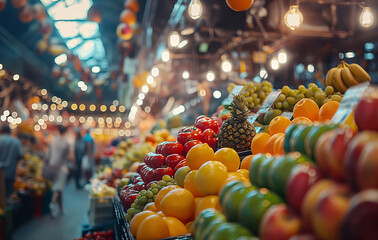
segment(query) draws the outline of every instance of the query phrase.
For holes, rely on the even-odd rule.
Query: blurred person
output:
[[[86,153],[86,145],[83,137],[81,133],[79,128],[75,128],[74,133],[75,131],[75,138],[74,153],[76,169],[75,180],[77,190],[78,189],[82,188],[81,184],[80,183],[82,171],[82,160],[84,156]]]
[[[67,166],[69,158],[70,150],[70,146],[65,136],[67,129],[64,125],[58,125],[58,132],[52,139],[50,144],[48,153],[48,157],[45,163],[50,166],[50,171],[52,171],[52,176],[48,178],[53,181],[53,194],[52,199],[49,206],[50,208],[50,213],[53,218],[57,216],[56,208],[55,207],[57,202],[59,207],[61,215],[63,213],[63,209],[62,192],[66,182],[68,173],[69,171]]]
[[[84,138],[85,148],[85,154],[82,160],[83,162],[83,167],[85,170],[85,172],[86,182],[89,183],[89,181],[92,176],[94,169],[94,162],[95,144],[93,139],[91,136],[91,129],[89,128],[85,128],[85,134]]]
[[[19,139],[11,136],[11,130],[8,124],[2,126],[1,130],[0,139],[0,169],[4,169],[5,181],[5,185],[6,197],[9,197],[13,192],[13,185],[15,180],[17,163],[22,158],[24,154],[24,150],[22,145]]]

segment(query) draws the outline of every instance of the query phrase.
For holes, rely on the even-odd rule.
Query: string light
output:
[[[279,54],[278,55],[278,62],[281,64],[285,64],[287,61],[287,54],[285,50],[280,50]]]
[[[40,126],[39,125],[35,125],[34,128],[35,131],[40,131]]]
[[[41,92],[42,95],[47,95],[47,90],[46,89],[42,89]]]
[[[159,76],[159,70],[156,66],[152,68],[151,70],[151,74],[154,78],[155,77]]]
[[[15,118],[18,116],[17,112],[12,112],[12,117]]]
[[[162,61],[164,62],[168,62],[170,59],[170,51],[168,49],[164,49],[166,50],[163,50],[162,55]]]
[[[363,7],[363,9],[361,13],[360,18],[359,20],[362,27],[367,28],[371,27],[374,21],[374,17],[370,7]]]
[[[18,81],[20,78],[19,74],[14,74],[13,76],[13,80],[16,81]]]
[[[80,104],[79,109],[82,111],[84,111],[86,107],[85,106],[84,104]]]
[[[101,111],[104,112],[108,109],[107,108],[105,105],[102,105],[100,108]]]
[[[67,101],[63,101],[62,104],[63,107],[67,107],[68,106],[68,102]]]
[[[58,104],[57,107],[58,110],[62,110],[63,109],[63,105],[62,104]]]
[[[76,118],[73,116],[70,116],[69,120],[72,124],[73,123],[76,121]]]
[[[9,116],[10,114],[9,110],[5,110],[3,113],[4,116]]]
[[[101,116],[99,119],[98,117],[98,122],[99,124],[103,124],[104,122],[104,120]]]
[[[43,125],[44,124],[44,120],[43,119],[39,119],[38,122],[39,125]]]
[[[57,116],[56,120],[58,120],[56,121],[60,123],[64,120],[63,119],[61,116]]]
[[[111,105],[109,109],[110,109],[111,112],[115,112],[116,110],[116,106],[112,105]]]
[[[106,119],[106,123],[109,123],[107,124],[112,123],[112,118],[111,117],[107,117]]]
[[[288,27],[292,30],[294,30],[301,26],[301,25],[303,22],[303,16],[299,9],[299,4],[298,0],[297,1],[293,1],[293,2],[290,7],[290,8],[286,13],[284,16],[284,21],[287,27]]]
[[[43,115],[42,119],[44,120],[42,121],[48,121],[48,115]]]
[[[221,96],[222,95],[220,91],[219,90],[215,90],[213,93],[213,97],[216,99],[219,99]]]
[[[119,110],[121,113],[125,112],[126,109],[125,106],[121,106],[120,105]]]
[[[278,70],[279,68],[279,63],[276,57],[274,57],[273,59],[272,57],[271,64],[271,68],[274,70]]]
[[[214,72],[210,71],[208,71],[206,75],[207,80],[210,81],[214,81],[215,80],[215,76]]]
[[[144,109],[144,110],[146,113],[150,113],[151,112],[151,108],[148,106],[147,105]]]
[[[143,85],[142,88],[142,92],[146,94],[147,92],[148,94],[149,89],[150,88],[146,85]]]
[[[96,107],[93,103],[92,105],[90,105],[89,109],[91,110],[89,111],[93,111],[92,112],[96,110]]]
[[[81,116],[80,118],[79,116],[79,121],[82,125],[85,121],[85,117]]]
[[[43,123],[45,124],[41,125],[41,129],[46,129],[47,128],[47,124]]]
[[[145,98],[145,94],[141,93],[139,93],[138,98],[143,100]]]
[[[126,127],[124,128],[130,128],[131,127],[131,123],[129,122],[125,122],[124,126]]]
[[[177,31],[173,31],[170,35],[169,38],[169,42],[170,46],[175,47],[177,47],[179,45],[180,41],[180,37]]]
[[[42,106],[42,110],[46,111],[47,109],[48,111],[48,105],[47,104],[43,104]]]
[[[113,103],[113,105],[118,106],[119,105],[119,101],[118,100],[114,100]]]
[[[57,108],[56,104],[51,104],[50,107],[51,110],[56,110],[56,106]]]
[[[122,118],[118,117],[117,117],[115,121],[115,122],[120,124],[121,122],[122,124]]]
[[[222,62],[221,67],[222,71],[226,73],[231,72],[232,68],[232,64],[231,63],[228,59],[224,59]]]
[[[201,1],[199,0],[192,0],[189,6],[188,11],[190,17],[195,20],[200,18],[202,14],[203,11]]]
[[[77,103],[76,105],[75,103],[71,105],[71,109],[75,111],[76,109],[77,111]]]
[[[190,77],[190,73],[186,70],[184,71],[183,71],[182,75],[183,79],[188,79]]]
[[[49,121],[52,122],[55,120],[55,117],[52,115],[49,116]]]

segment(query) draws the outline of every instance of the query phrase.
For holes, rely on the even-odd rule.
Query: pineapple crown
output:
[[[249,110],[244,100],[244,98],[242,95],[238,94],[239,95],[234,95],[234,99],[229,108],[230,111],[232,116],[231,117],[238,121],[245,121],[249,112]]]

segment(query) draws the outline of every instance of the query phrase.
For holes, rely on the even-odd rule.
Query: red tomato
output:
[[[216,135],[214,131],[213,130],[209,128],[204,131],[202,135],[201,140],[204,143],[206,143],[215,150],[216,149],[217,141],[216,137],[214,136]]]
[[[162,154],[158,154],[149,152],[144,158],[144,162],[150,167],[155,169],[163,166],[165,160],[165,156]]]
[[[184,154],[186,157],[187,152],[194,146],[202,143],[201,141],[197,140],[190,140],[192,141],[188,141],[184,146]]]
[[[174,173],[176,173],[177,170],[182,167],[187,166],[187,163],[185,158],[184,160],[180,161],[176,166],[174,169]]]
[[[217,121],[209,117],[202,117],[199,119],[197,118],[195,125],[195,127],[201,129],[203,131],[210,128],[211,129],[216,133],[219,133],[219,126]]]
[[[161,142],[163,143],[159,143],[156,147],[155,153],[156,152],[158,154],[162,154],[163,153],[162,150],[163,146],[168,142]]]
[[[178,142],[165,142],[164,146],[162,148],[163,155],[166,156],[173,154],[182,154],[183,152],[183,148],[184,148],[182,144]]]
[[[177,164],[181,161],[185,159],[185,157],[179,154],[170,154],[172,155],[168,155],[165,160],[165,165],[166,165],[174,169]]]
[[[170,175],[168,176],[173,177],[173,175],[174,173],[172,168],[170,167],[166,167],[168,168],[158,168],[154,170],[153,171],[153,179],[154,181],[158,181],[162,180],[163,176],[166,175]]]
[[[177,141],[184,145],[187,142],[191,140],[200,140],[202,134],[202,130],[197,128],[190,127],[186,127],[186,128],[181,129],[179,133],[178,134]]]

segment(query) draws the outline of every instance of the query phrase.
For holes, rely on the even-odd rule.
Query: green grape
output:
[[[284,86],[282,89],[282,94],[283,92],[286,96],[290,90],[291,90],[288,86]]]
[[[149,198],[147,202],[148,203],[150,203],[154,201],[154,199],[150,198]]]
[[[341,102],[342,99],[341,96],[337,95],[333,95],[331,98],[332,102],[333,101]]]
[[[156,198],[156,195],[154,195],[153,198],[154,202]]]
[[[162,180],[161,180],[157,183],[161,186],[166,186],[166,182]]]
[[[266,95],[265,92],[261,91],[259,93],[259,98],[261,99],[265,99]]]
[[[296,97],[296,98],[298,101],[304,98],[305,98],[304,94],[298,94]]]
[[[141,195],[138,195],[136,199],[137,200],[141,198]]]
[[[316,100],[315,97],[310,97],[311,100],[315,101]]]
[[[137,209],[136,208],[135,213],[134,215],[139,213],[142,212],[143,209]]]
[[[147,201],[148,200],[146,196],[142,196],[140,200],[140,203],[145,204]]]
[[[131,208],[135,208],[136,206],[135,202],[134,204],[133,202],[131,205]]]
[[[249,97],[250,96],[250,92],[246,92],[241,95],[244,95],[245,97]]]
[[[256,105],[252,102],[253,103],[249,103],[248,106],[250,109],[254,108],[255,106]]]
[[[246,100],[247,103],[252,103],[254,101],[253,97],[247,97]]]
[[[332,100],[329,99],[327,98],[325,99],[324,99],[322,104],[324,105],[326,103]]]
[[[144,196],[146,196],[147,191],[144,189],[140,191],[139,195]]]
[[[293,97],[289,97],[285,100],[291,105],[295,105],[296,103],[296,99]]]
[[[127,220],[131,220],[132,219],[132,215],[128,213],[125,215],[125,219]]]
[[[315,88],[319,87],[314,83],[310,83],[308,86],[308,88],[317,87]]]
[[[284,100],[282,104],[283,108],[284,109],[288,109],[289,105],[289,104],[285,99],[285,102]]]
[[[291,90],[288,92],[288,96],[293,97],[297,96],[296,95],[295,91]]]
[[[156,188],[159,190],[163,189],[162,188],[161,184],[160,186],[159,184]]]
[[[135,213],[137,210],[142,210],[142,206],[141,205],[137,205],[135,209]]]
[[[137,205],[135,207],[138,205],[140,197],[138,200],[138,198],[133,202]],[[142,197],[139,195],[138,195],[138,196]]]
[[[268,93],[272,92],[272,88],[270,85],[269,87],[265,86],[263,88],[263,92],[264,90],[267,94]]]
[[[255,99],[259,98],[258,97],[258,96],[255,92],[253,95],[252,93],[252,98]]]
[[[262,88],[261,84],[260,84],[256,86],[256,90],[258,91],[262,90]]]
[[[127,211],[128,214],[133,215],[135,211],[135,208],[129,208]]]
[[[152,198],[154,194],[153,193],[153,192],[149,190],[150,191],[147,191],[146,195],[148,198]]]
[[[162,178],[162,180],[167,182],[172,180],[170,176],[168,175],[164,175]]]
[[[319,107],[322,105],[323,101],[323,99],[316,99],[315,101]]]
[[[157,185],[158,184],[154,183],[152,184],[151,185],[152,190],[153,189],[157,187]]]
[[[295,106],[291,105],[290,105],[287,110],[291,112],[293,111],[293,107]]]
[[[336,96],[337,95],[342,97],[344,95],[340,92],[336,92]]]
[[[278,97],[277,100],[281,102],[285,100],[286,99],[285,95],[281,93]]]
[[[282,102],[276,102],[275,104],[275,108],[278,109],[282,109],[283,105]]]
[[[260,103],[260,99],[255,99],[254,102],[255,106],[259,105]]]
[[[154,188],[151,190],[154,195],[155,195],[160,191],[156,188]]]
[[[316,87],[312,87],[310,88],[313,93],[316,93],[319,89],[319,88],[315,86]]]
[[[309,98],[313,96],[314,94],[313,90],[312,92],[311,89],[307,89],[305,95],[308,99]]]
[[[333,94],[334,92],[334,90],[332,86],[327,86],[325,90],[325,92],[328,96]]]
[[[319,91],[315,93],[315,97],[317,100],[321,100],[322,101],[326,98],[326,94],[322,91]]]

